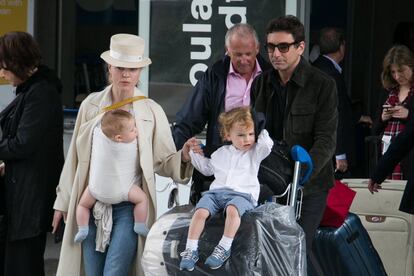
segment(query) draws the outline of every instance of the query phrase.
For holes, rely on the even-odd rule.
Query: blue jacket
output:
[[[224,111],[225,94],[226,88],[227,77],[230,65],[230,59],[227,55],[208,68],[196,85],[193,89],[191,94],[186,101],[176,116],[176,123],[173,128],[173,136],[177,149],[181,149],[184,143],[190,138],[202,132],[207,123],[206,149],[212,151],[218,146],[222,144],[219,132],[218,119],[219,114]],[[258,54],[257,59],[262,70],[265,71],[271,66]]]

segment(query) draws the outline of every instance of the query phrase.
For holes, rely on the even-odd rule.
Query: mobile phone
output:
[[[384,110],[385,109],[387,112],[391,107],[392,109],[392,105],[384,105],[382,106]]]

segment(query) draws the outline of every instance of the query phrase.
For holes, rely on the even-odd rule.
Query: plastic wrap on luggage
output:
[[[199,241],[199,260],[193,272],[179,271],[180,254],[185,248],[188,229],[195,208],[190,205],[176,207],[156,221],[148,234],[142,259],[142,263],[145,275],[268,275],[306,275],[306,260],[304,232],[296,222],[293,207],[271,203],[266,203],[245,214],[242,218],[241,224],[233,243],[231,256],[223,266],[216,270],[212,270],[205,266],[204,262],[222,237],[224,226],[224,217],[220,215],[215,216],[208,220]]]

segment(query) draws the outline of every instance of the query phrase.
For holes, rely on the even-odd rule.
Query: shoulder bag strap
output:
[[[147,99],[147,97],[143,96],[133,96],[135,97],[128,98],[126,99],[111,105],[103,108],[100,113],[102,113],[113,110],[117,109],[125,105],[133,102],[136,101],[144,99]]]

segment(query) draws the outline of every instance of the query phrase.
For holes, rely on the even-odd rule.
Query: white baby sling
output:
[[[102,202],[108,204],[115,204],[128,200],[128,193],[131,187],[135,183],[140,183],[140,177],[136,173],[140,171],[139,164],[139,158],[137,144],[137,139],[129,143],[114,142],[106,136],[98,125],[93,132],[92,146],[89,179],[89,190],[93,197]]]

